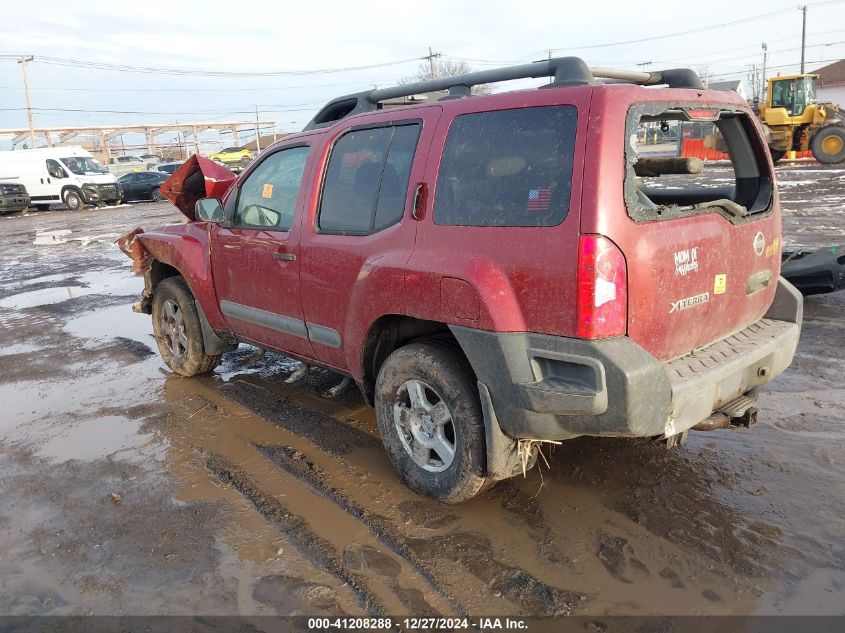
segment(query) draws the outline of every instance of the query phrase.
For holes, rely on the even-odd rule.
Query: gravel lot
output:
[[[648,441],[577,439],[553,450],[549,467],[505,483],[459,508],[442,506],[413,494],[399,483],[377,439],[373,414],[353,388],[334,400],[323,395],[340,377],[317,369],[293,387],[283,382],[299,363],[273,354],[257,359],[248,345],[228,355],[212,377],[187,380],[168,373],[159,360],[148,317],[129,310],[143,286],[112,240],[135,227],[179,222],[183,217],[166,202],[69,212],[58,210],[0,219],[0,473],[0,614],[436,614],[841,614],[845,598],[845,361],[845,292],[806,299],[805,326],[794,366],[761,394],[760,422],[754,429],[692,434],[686,447],[670,452]],[[845,169],[821,168],[810,163],[779,167],[786,247],[845,243]]]

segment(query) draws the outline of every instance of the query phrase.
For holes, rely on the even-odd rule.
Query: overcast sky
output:
[[[0,55],[32,54],[29,77],[36,127],[251,119],[256,106],[283,131],[299,130],[323,102],[340,94],[393,83],[415,71],[420,61],[409,61],[427,54],[428,47],[451,58],[466,59],[476,70],[543,58],[549,55],[581,55],[588,64],[632,68],[649,61],[648,69],[684,66],[708,70],[715,80],[743,77],[749,64],[762,64],[761,42],[768,42],[770,69],[793,63],[782,71],[795,71],[800,58],[801,14],[794,3],[775,0],[764,2],[656,0],[641,2],[606,0],[600,2],[394,1],[283,2],[265,1],[71,2],[4,2]],[[807,2],[808,71],[845,56],[845,1]],[[309,71],[386,64],[375,69],[285,76],[217,77],[140,73],[57,65],[42,57],[167,69],[237,72]],[[0,128],[27,127],[20,66],[12,59],[0,58]],[[683,35],[679,33],[776,12],[780,13],[729,26]],[[636,43],[598,46],[654,38]]]

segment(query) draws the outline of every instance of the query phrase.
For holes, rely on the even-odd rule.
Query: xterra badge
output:
[[[701,294],[691,297],[675,301],[671,303],[670,314],[679,311],[685,310],[707,302],[709,301],[710,296],[709,291]]]

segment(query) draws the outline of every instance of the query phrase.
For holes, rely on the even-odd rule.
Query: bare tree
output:
[[[474,71],[469,64],[463,61],[437,59],[433,63],[427,62],[421,63],[416,73],[400,80],[400,84],[405,84],[435,79],[460,75],[469,73]],[[477,95],[491,94],[492,90],[488,84],[473,86],[471,90],[472,94]]]

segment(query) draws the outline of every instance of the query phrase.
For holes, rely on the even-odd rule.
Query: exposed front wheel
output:
[[[161,356],[169,368],[176,373],[188,377],[210,372],[220,363],[220,355],[206,355],[201,326],[197,309],[189,289],[181,277],[169,277],[160,282],[156,288],[152,305],[153,330]]]
[[[841,125],[830,125],[820,129],[813,137],[811,141],[810,147],[814,157],[818,162],[825,164],[833,164],[845,161],[845,126]]]
[[[165,199],[162,193],[161,192],[160,188],[156,187],[158,188],[153,189],[151,196],[153,201],[159,202],[164,200]]]
[[[415,491],[445,503],[456,503],[472,498],[485,487],[485,440],[483,420],[476,383],[468,363],[459,353],[444,345],[425,343],[415,343],[394,351],[383,363],[376,382],[375,401],[377,422],[385,449],[403,481]]]
[[[75,211],[80,209],[84,206],[84,202],[82,198],[80,193],[74,190],[70,189],[65,192],[63,199],[63,201],[68,208],[72,211]]]

